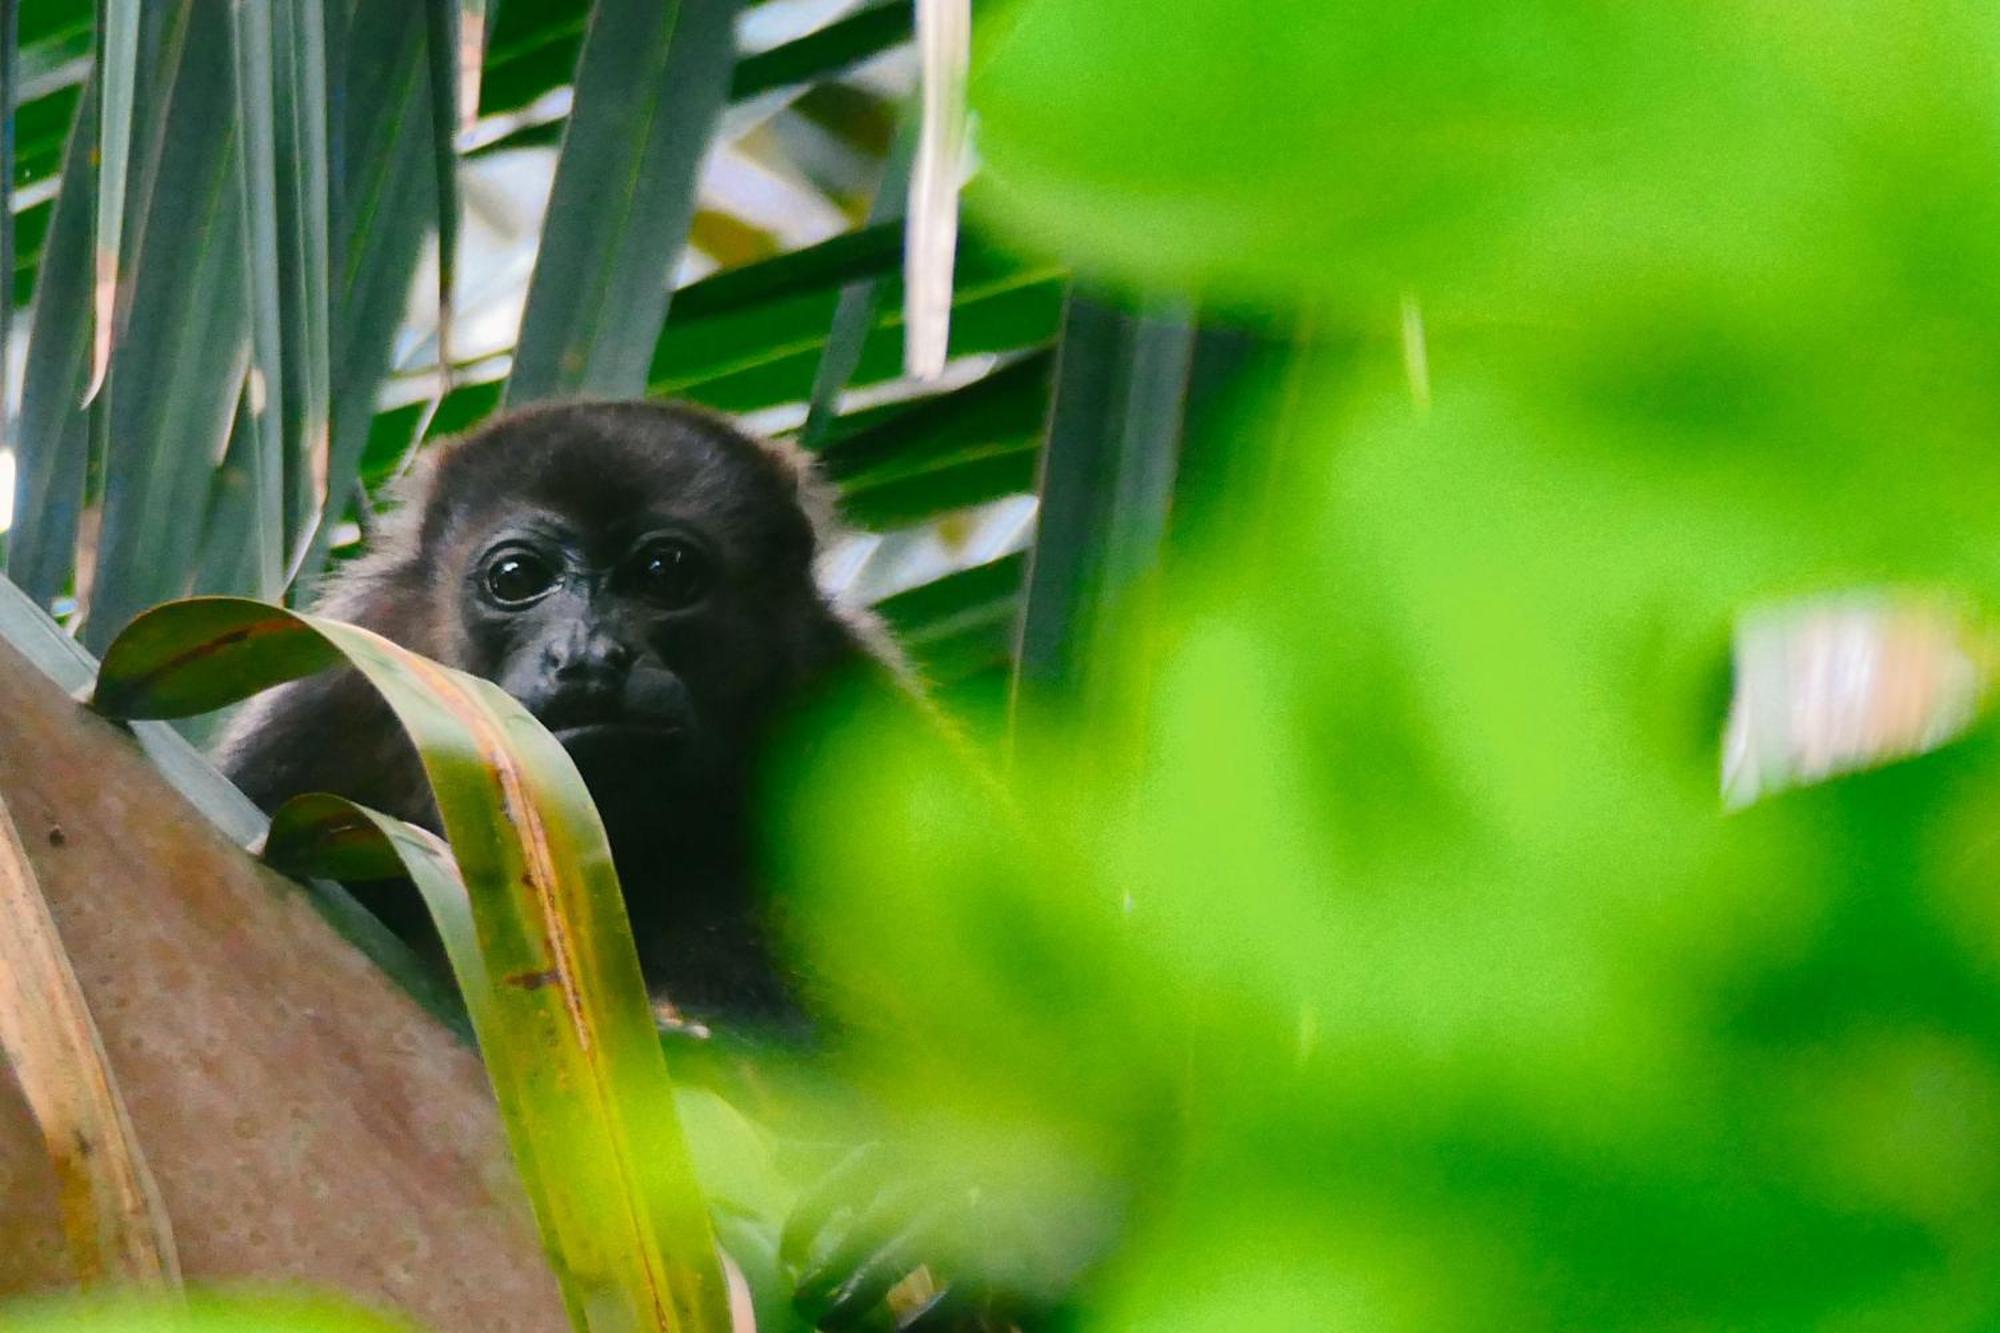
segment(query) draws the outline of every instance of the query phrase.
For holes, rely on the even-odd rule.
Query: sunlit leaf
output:
[[[920,61],[922,113],[910,177],[910,200],[906,215],[905,288],[906,370],[917,378],[933,378],[942,372],[948,354],[952,277],[958,236],[959,194],[967,152],[965,90],[972,24],[972,0],[915,0]]]

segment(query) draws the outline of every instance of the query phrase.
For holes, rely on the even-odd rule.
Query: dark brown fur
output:
[[[758,753],[775,719],[845,667],[879,665],[901,674],[894,652],[871,617],[834,610],[815,584],[812,565],[831,506],[802,454],[746,436],[715,416],[685,407],[640,402],[543,405],[503,416],[431,452],[401,490],[401,504],[384,523],[372,551],[330,580],[316,608],[533,698],[521,681],[533,643],[509,643],[512,623],[482,610],[472,583],[486,542],[518,516],[549,516],[594,541],[658,519],[699,535],[715,556],[715,588],[698,612],[652,621],[643,647],[689,704],[695,725],[686,744],[598,751],[571,746],[605,818],[649,980],[690,1015],[782,1021],[796,1018],[793,991],[774,961],[753,880],[749,810]],[[414,753],[384,706],[353,673],[339,671],[290,685],[260,698],[235,721],[218,750],[224,769],[266,810],[303,791],[331,791],[435,829],[435,811]],[[400,934],[422,935],[421,914],[406,893],[391,891],[371,902]]]

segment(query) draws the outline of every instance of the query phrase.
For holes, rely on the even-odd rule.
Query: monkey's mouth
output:
[[[552,735],[571,751],[640,746],[672,746],[684,742],[690,732],[685,725],[656,719],[621,719],[609,721],[599,721],[552,728]]]

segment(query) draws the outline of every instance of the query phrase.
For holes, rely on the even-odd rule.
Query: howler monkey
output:
[[[685,406],[631,402],[547,404],[507,414],[429,452],[403,488],[403,504],[385,520],[371,552],[331,579],[317,608],[504,687],[565,743],[604,815],[648,983],[690,1018],[788,1025],[798,1019],[793,986],[777,963],[751,872],[750,802],[761,744],[784,712],[843,668],[879,667],[900,676],[894,651],[871,618],[834,609],[815,583],[813,563],[831,505],[802,453],[742,434],[718,417]],[[266,811],[298,792],[327,790],[434,829],[437,816],[414,752],[387,710],[352,671],[301,680],[261,697],[233,722],[218,751],[224,770]],[[429,930],[413,894],[376,892],[366,899],[399,934],[421,940]]]

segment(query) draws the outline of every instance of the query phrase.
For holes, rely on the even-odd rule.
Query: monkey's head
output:
[[[596,791],[628,791],[632,772],[643,771],[649,789],[732,780],[773,710],[794,691],[858,649],[854,626],[831,611],[813,579],[818,523],[828,508],[802,458],[691,408],[651,403],[579,403],[542,406],[511,414],[438,449],[413,480],[405,510],[361,605],[378,608],[383,581],[434,599],[427,608],[391,608],[386,632],[452,665],[493,680],[526,705],[570,750]]]
[[[816,586],[813,568],[821,522],[831,509],[800,453],[750,437],[698,409],[654,403],[570,403],[514,411],[426,454],[365,556],[332,577],[321,608],[435,659],[494,681],[526,705],[567,746],[604,816],[647,978],[691,1014],[791,1024],[800,1014],[794,990],[766,937],[774,920],[756,885],[752,796],[759,756],[779,715],[844,666],[877,666],[903,677],[894,648],[865,614],[836,612]],[[415,752],[379,700],[352,671],[328,673],[271,691],[234,719],[218,750],[229,775],[266,810],[303,791],[330,791],[435,829],[436,811]],[[435,940],[413,896],[390,889],[367,900],[406,940]]]

